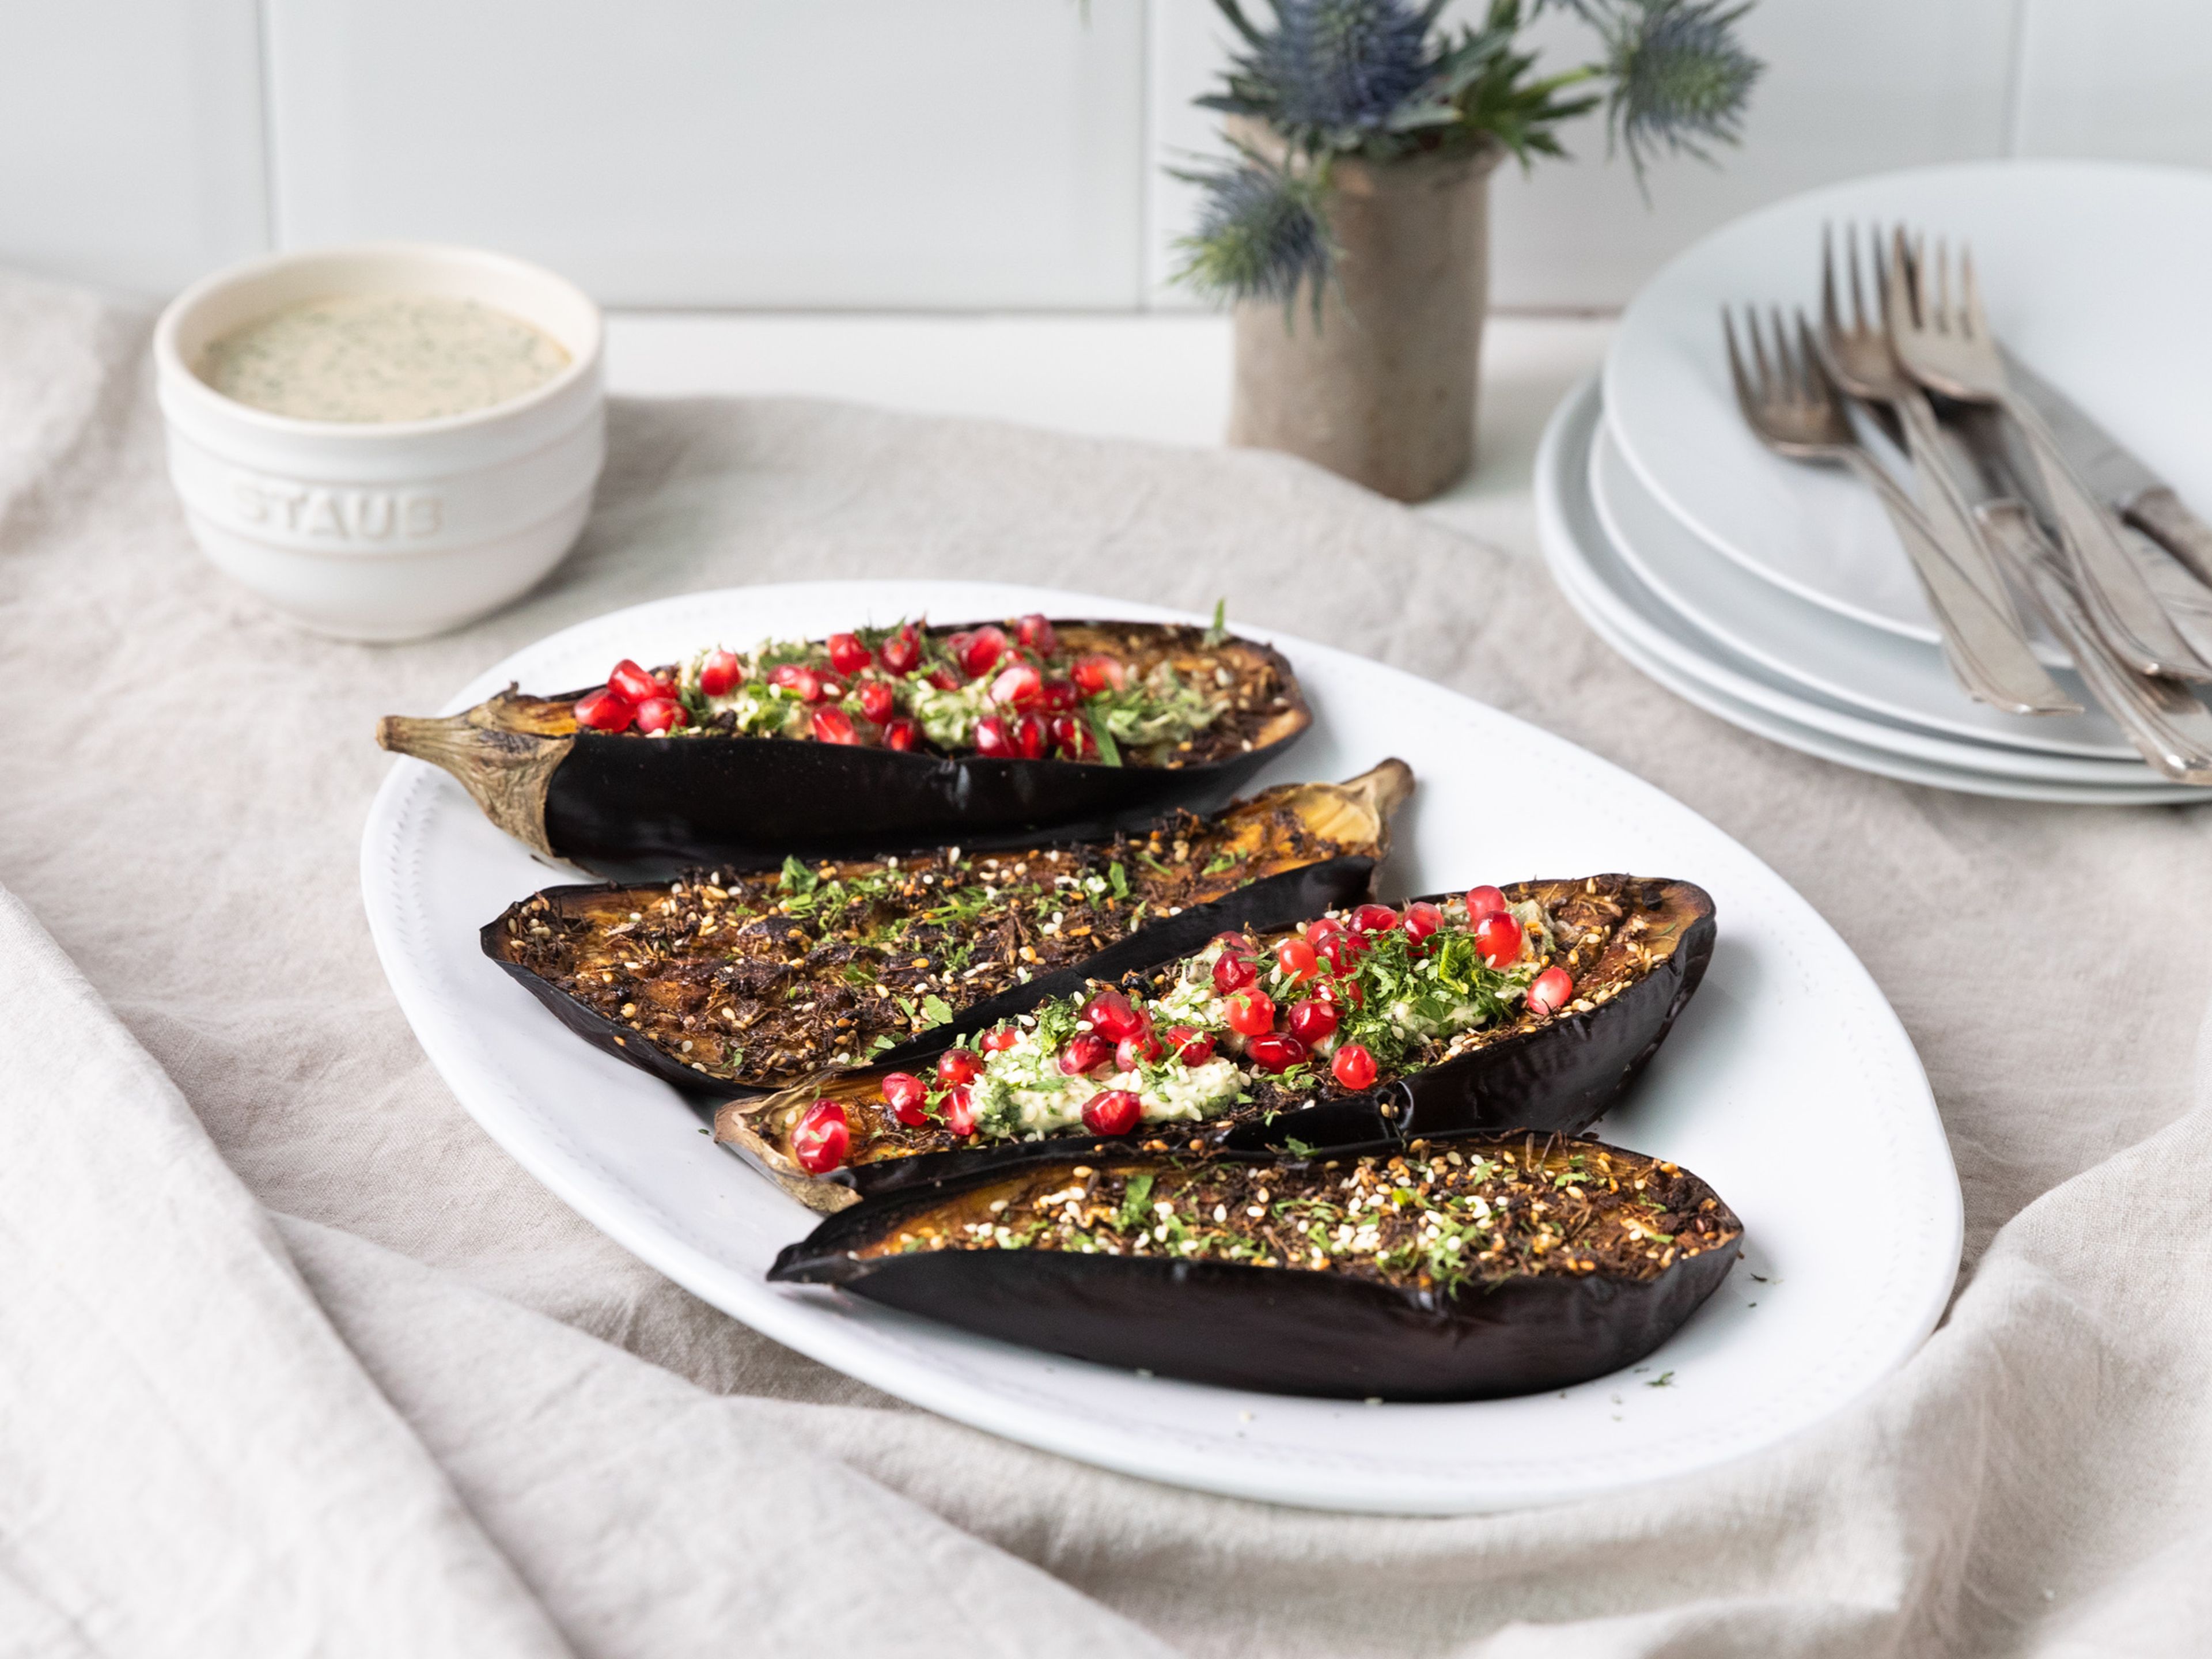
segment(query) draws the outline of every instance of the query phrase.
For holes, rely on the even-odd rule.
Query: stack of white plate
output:
[[[1971,701],[1953,680],[1907,558],[1872,495],[1842,471],[1789,463],[1764,450],[1737,415],[1720,342],[1721,307],[1750,302],[1816,310],[1822,226],[1899,224],[1971,243],[1995,331],[2200,509],[2212,514],[2212,320],[2202,304],[2203,272],[2212,266],[2212,174],[2095,163],[2013,162],[1916,170],[1855,181],[1791,199],[1724,228],[1679,258],[1645,288],[1625,313],[1601,375],[1577,389],[1554,416],[1538,460],[1536,484],[1544,551],[1557,582],[1591,627],[1650,678],[1715,715],[1793,748],[1886,776],[1982,794],[2083,803],[2140,804],[2212,799],[2212,791],[2173,784],[2151,769],[2065,667],[2056,676],[2089,712],[2063,718],[2008,716]],[[2057,668],[2066,658],[2042,641],[2037,649]]]

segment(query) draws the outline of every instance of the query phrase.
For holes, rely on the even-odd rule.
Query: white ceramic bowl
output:
[[[605,453],[601,319],[592,300],[564,279],[524,262],[487,252],[434,245],[391,243],[278,254],[208,276],[173,301],[159,320],[154,343],[158,399],[167,423],[170,471],[197,542],[219,567],[307,627],[345,638],[385,641],[422,637],[460,625],[518,598],[561,561],[580,534]],[[571,362],[559,375],[520,397],[480,410],[429,420],[383,423],[318,422],[272,414],[223,397],[195,372],[208,343],[241,325],[291,304],[332,295],[394,291],[473,299],[532,323],[565,347]]]

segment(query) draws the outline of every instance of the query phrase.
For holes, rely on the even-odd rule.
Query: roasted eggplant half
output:
[[[988,854],[954,848],[863,861],[788,862],[776,872],[703,872],[670,884],[551,888],[513,906],[482,930],[482,948],[586,1040],[689,1091],[728,1094],[780,1089],[831,1068],[873,1061],[902,1066],[1099,978],[1182,959],[1224,928],[1272,928],[1365,897],[1389,845],[1390,817],[1413,787],[1410,769],[1393,759],[1346,783],[1280,785],[1207,817],[1176,811],[1141,834]]]
[[[1056,1156],[1071,1139],[1102,1157],[1117,1146],[1152,1152],[1345,1146],[1389,1139],[1514,1129],[1573,1134],[1595,1121],[1642,1070],[1703,976],[1715,935],[1713,904],[1705,891],[1686,882],[1609,875],[1488,887],[1393,908],[1367,903],[1288,931],[1227,933],[1177,963],[1044,1001],[924,1064],[832,1072],[765,1098],[729,1102],[716,1113],[715,1132],[812,1206],[832,1210],[866,1196]]]
[[[1632,1364],[1662,1345],[1723,1282],[1739,1252],[1742,1224],[1705,1182],[1675,1164],[1587,1139],[1528,1136],[1427,1141],[1285,1161],[1244,1158],[1069,1157],[876,1199],[830,1218],[781,1253],[769,1276],[775,1282],[823,1284],[991,1337],[1099,1363],[1227,1387],[1307,1395],[1436,1401],[1499,1397],[1567,1387]]]
[[[1143,825],[1172,807],[1216,807],[1305,731],[1312,720],[1289,664],[1273,648],[1214,628],[1032,617],[952,629],[901,625],[736,653],[716,647],[653,671],[624,659],[601,686],[544,697],[509,690],[457,716],[384,718],[379,744],[453,773],[496,825],[536,850],[617,880],[666,878],[690,868],[773,869],[785,859],[866,858],[890,847],[1009,845],[1046,830],[1085,840]]]

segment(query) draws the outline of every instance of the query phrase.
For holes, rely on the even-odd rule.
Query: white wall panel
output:
[[[1142,0],[268,0],[278,234],[288,246],[371,235],[467,240],[543,259],[612,303],[654,306],[1129,307],[1140,295],[1143,140]]]
[[[2212,167],[2212,6],[2203,0],[2027,0],[2015,148],[2023,155],[2127,159]]]
[[[1747,44],[1770,65],[1756,91],[1742,148],[1720,150],[1718,170],[1687,160],[1663,162],[1651,171],[1648,208],[1624,159],[1606,162],[1603,126],[1592,116],[1564,135],[1576,161],[1540,161],[1528,177],[1510,163],[1493,182],[1493,303],[1516,308],[1595,307],[1621,304],[1654,269],[1706,231],[1752,208],[1829,180],[1892,167],[2004,154],[2014,50],[2015,0],[1761,0],[1742,27]],[[1214,82],[1226,31],[1207,0],[1155,0],[1153,127],[1158,150],[1211,147],[1212,122],[1188,101]],[[1193,195],[1171,180],[1156,188],[1150,269],[1156,303],[1189,303],[1180,293],[1158,287],[1171,262],[1166,245],[1190,225]],[[1556,10],[1529,37],[1544,46],[1543,68],[1565,67],[1593,56],[1590,33]],[[1475,16],[1481,8],[1464,0],[1449,15]]]
[[[126,290],[163,294],[222,264],[264,249],[268,235],[255,0],[14,0],[0,8],[0,264]]]

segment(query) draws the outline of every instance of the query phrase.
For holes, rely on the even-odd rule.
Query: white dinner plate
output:
[[[1555,517],[1575,520],[1572,535],[1560,530],[1546,546],[1547,556],[1555,567],[1564,559],[1577,564],[1587,593],[1608,607],[1613,629],[1637,639],[1643,655],[1664,659],[1675,670],[1740,702],[1852,744],[1961,771],[2011,779],[2126,790],[2173,787],[2146,763],[2034,752],[1949,737],[1892,722],[1831,701],[1760,666],[1705,634],[1641,582],[1604,530],[1588,489],[1589,453],[1601,420],[1599,381],[1593,375],[1563,403],[1540,450],[1535,485],[1540,508],[1547,501]],[[2202,790],[2187,798],[2212,799]]]
[[[1534,475],[1540,537],[1548,567],[1571,602],[1600,635],[1643,672],[1707,711],[1778,742],[1845,765],[1916,782],[1988,795],[2081,804],[2144,805],[2212,800],[2212,791],[2171,783],[2146,766],[2008,750],[1908,731],[1814,700],[1705,636],[1640,582],[1606,532],[1589,489],[1589,459],[1601,425],[1599,382],[1594,375],[1562,402],[1540,444]]]
[[[1382,880],[1385,895],[1548,874],[1620,869],[1692,878],[1715,896],[1721,931],[1708,977],[1632,1096],[1600,1127],[1620,1145],[1677,1159],[1711,1181],[1746,1221],[1745,1260],[1678,1335],[1635,1370],[1538,1397],[1466,1404],[1379,1406],[1267,1395],[1150,1378],[981,1339],[830,1291],[768,1285],[763,1271],[816,1218],[701,1133],[699,1119],[668,1086],[580,1042],[477,948],[480,924],[553,874],[485,821],[455,781],[423,763],[399,761],[378,793],[362,840],[363,896],[381,961],[420,1042],[465,1107],[524,1167],[611,1237],[694,1292],[774,1338],[884,1390],[988,1431],[1159,1482],[1339,1510],[1414,1513],[1480,1512],[1582,1498],[1713,1466],[1810,1427],[1862,1395],[1915,1350],[1947,1304],[1961,1243],[1960,1192],[1925,1078],[1899,1021],[1848,948],[1802,898],[1745,848],[1650,785],[1549,734],[1437,686],[1340,651],[1279,637],[1318,714],[1313,732],[1263,780],[1347,776],[1395,752],[1420,777]],[[1168,617],[1174,612],[1079,595],[979,583],[801,583],[704,593],[639,606],[566,629],[490,667],[447,705],[459,711],[512,681],[538,690],[589,682],[620,657],[671,659],[703,639],[806,635],[924,612],[944,619],[1027,612]],[[1846,1230],[1803,1194],[1806,1170],[1837,1163],[1884,1170]],[[1572,801],[1572,811],[1498,813],[1498,800]]]
[[[1933,644],[1939,637],[1904,553],[1874,497],[1842,471],[1788,463],[1764,449],[1739,417],[1729,387],[1718,319],[1723,304],[1817,307],[1821,226],[1896,222],[1970,243],[1993,330],[2202,510],[2212,510],[2212,317],[2203,303],[2203,270],[2212,267],[2212,173],[2129,164],[2026,161],[1970,163],[1875,175],[1810,191],[1735,221],[1686,251],[1649,282],[1626,310],[1604,365],[1607,420],[1638,479],[1680,522],[1747,569],[1801,597],[1863,622]]]
[[[1938,647],[1856,624],[1751,575],[1689,532],[1654,499],[1622,459],[1609,428],[1601,421],[1591,445],[1587,489],[1610,544],[1647,588],[1716,641],[1772,674],[1833,701],[1902,724],[2002,746],[2112,760],[2136,761],[2139,754],[2068,669],[2057,676],[2086,711],[2081,715],[2024,717],[2008,714],[1970,699],[1951,674]]]

